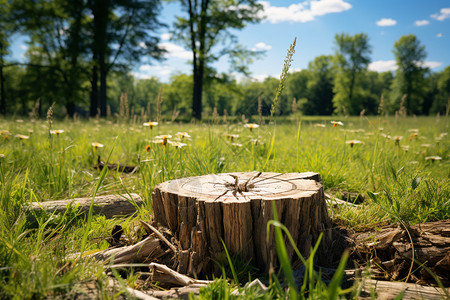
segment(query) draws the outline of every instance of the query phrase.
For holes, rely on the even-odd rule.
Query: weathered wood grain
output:
[[[217,256],[224,251],[223,241],[231,255],[237,255],[246,260],[250,260],[263,270],[277,264],[273,233],[273,229],[267,240],[267,222],[273,219],[273,203],[277,210],[279,219],[288,229],[302,254],[308,257],[310,249],[316,242],[320,234],[324,233],[318,259],[327,259],[325,248],[331,238],[330,221],[319,174],[310,172],[306,173],[273,173],[244,172],[236,173],[213,174],[195,177],[178,179],[165,182],[156,186],[152,195],[154,218],[160,225],[168,227],[180,244],[183,250],[189,250],[191,254],[188,273],[199,274],[207,268]],[[291,259],[296,259],[293,247],[287,242],[288,253]]]

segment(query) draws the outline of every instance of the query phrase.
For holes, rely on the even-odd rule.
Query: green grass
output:
[[[341,223],[354,228],[371,227],[381,222],[405,222],[411,224],[450,218],[450,140],[448,134],[448,120],[425,117],[400,119],[375,117],[357,118],[303,117],[301,123],[275,119],[275,124],[265,124],[251,131],[240,123],[216,124],[161,124],[151,130],[140,123],[120,123],[110,120],[76,121],[66,120],[53,122],[52,129],[64,129],[62,134],[49,136],[48,126],[45,120],[17,122],[13,120],[0,119],[0,130],[8,130],[11,134],[0,136],[0,183],[0,298],[44,298],[67,294],[80,282],[93,279],[99,289],[104,289],[103,266],[81,261],[67,265],[66,256],[70,253],[107,248],[102,238],[108,236],[115,224],[122,224],[127,234],[132,235],[128,228],[139,219],[148,220],[151,214],[151,192],[156,184],[175,178],[222,172],[250,171],[295,172],[313,171],[321,174],[325,191],[338,196],[348,193],[358,193],[366,196],[361,209],[336,211],[333,216]],[[36,225],[26,221],[25,207],[29,202],[117,193],[126,194],[134,192],[145,198],[145,204],[132,218],[108,220],[95,214],[87,224],[77,217],[77,211],[74,207],[63,216],[38,216]],[[340,297],[339,278],[326,286],[315,273],[309,273],[307,286],[293,287],[288,291],[300,297],[307,292],[317,298],[325,297],[330,299]],[[263,293],[253,289],[245,290],[242,297],[259,299],[289,296],[279,282],[290,282],[289,261],[284,261],[283,275],[274,278],[268,292]],[[140,165],[140,172],[131,175],[113,171],[102,173],[94,167],[98,156],[113,163]],[[202,291],[201,298],[216,295],[223,299],[233,298],[226,274],[213,285]],[[174,141],[176,132],[188,132],[191,138],[181,140],[189,146],[181,148],[152,143],[156,135],[171,134]],[[345,125],[332,128],[330,120],[342,121]],[[364,142],[351,147],[346,141],[356,140]],[[104,147],[95,149],[91,146],[93,142],[103,143]],[[411,135],[410,129],[420,129],[417,138]],[[443,158],[437,161],[427,160],[430,155]],[[16,134],[28,135],[29,139],[14,138]],[[239,134],[232,141],[225,134]],[[393,136],[403,136],[397,145]]]

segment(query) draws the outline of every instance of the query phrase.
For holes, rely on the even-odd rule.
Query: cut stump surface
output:
[[[270,265],[277,265],[273,233],[267,238],[267,222],[273,219],[272,203],[275,203],[279,219],[288,229],[301,253],[307,257],[310,249],[316,242],[320,233],[324,233],[318,256],[319,260],[325,258],[324,252],[331,238],[330,223],[319,174],[310,172],[304,173],[274,173],[242,172],[234,173],[213,174],[167,181],[155,187],[152,197],[155,221],[168,227],[180,244],[182,252],[178,271],[188,274],[200,274],[211,267],[211,260],[224,251],[222,240],[230,253],[249,261],[263,269],[268,269]],[[297,256],[287,241],[288,253],[292,260]]]

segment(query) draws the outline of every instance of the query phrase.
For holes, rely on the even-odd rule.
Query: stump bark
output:
[[[180,244],[181,250],[178,272],[196,275],[211,270],[213,260],[224,251],[222,240],[229,252],[253,263],[264,270],[277,265],[273,229],[267,239],[267,222],[273,219],[272,203],[275,204],[279,219],[288,229],[301,253],[308,258],[310,249],[316,242],[320,233],[324,233],[317,259],[324,261],[326,249],[331,239],[330,221],[319,174],[310,172],[306,173],[274,173],[242,172],[240,173],[225,173],[178,179],[165,182],[156,186],[152,195],[152,200],[155,220],[162,225],[168,227]],[[290,258],[295,260],[296,256],[290,243],[286,242]]]

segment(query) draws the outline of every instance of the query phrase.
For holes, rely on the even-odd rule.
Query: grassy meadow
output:
[[[0,119],[0,298],[24,298],[69,297],[77,293],[81,283],[92,281],[105,297],[114,297],[106,293],[107,278],[102,265],[81,260],[68,264],[66,258],[69,254],[108,248],[106,240],[115,224],[121,224],[130,240],[137,239],[131,227],[140,220],[150,220],[152,215],[151,194],[155,184],[175,178],[215,173],[245,171],[298,172],[312,171],[320,173],[325,192],[338,198],[361,202],[362,208],[330,211],[334,223],[357,229],[371,228],[381,224],[401,221],[411,224],[450,218],[450,139],[448,133],[449,117],[396,118],[392,117],[300,117],[282,120],[275,119],[251,130],[241,122],[231,122],[218,118],[209,122],[193,124],[160,122],[157,126],[143,126],[144,120],[54,120],[51,125],[45,120],[18,120]],[[26,220],[25,208],[31,202],[110,194],[126,195],[135,192],[145,199],[145,203],[136,214],[128,218],[110,219],[97,215],[88,221],[78,218],[75,208],[62,216],[41,216],[33,225]],[[132,175],[113,171],[102,172],[95,168],[99,154],[103,161],[140,166],[140,171]],[[200,297],[214,296],[228,298],[230,291],[224,276],[213,287],[204,289]],[[285,297],[284,290],[275,283],[266,293],[247,292],[243,297],[254,298]],[[329,284],[316,287],[318,298],[340,288]],[[130,274],[121,283],[137,289],[137,275]],[[164,146],[164,135],[170,135],[169,142]],[[332,121],[340,121],[342,125],[333,126]]]

